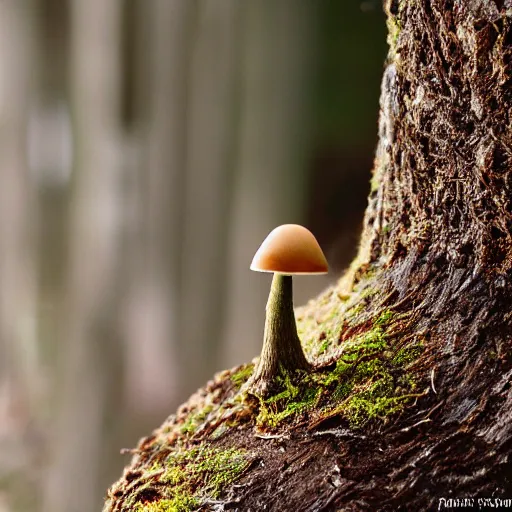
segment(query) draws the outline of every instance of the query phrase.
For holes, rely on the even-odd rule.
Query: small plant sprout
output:
[[[276,377],[299,370],[309,370],[310,366],[303,352],[297,332],[293,306],[292,275],[324,274],[328,272],[327,261],[314,235],[307,229],[300,225],[288,224],[275,228],[266,238],[254,256],[250,269],[254,271],[274,273],[268,301],[266,307],[266,317],[262,352],[254,372],[248,383],[248,390],[252,393],[264,396],[276,387]]]

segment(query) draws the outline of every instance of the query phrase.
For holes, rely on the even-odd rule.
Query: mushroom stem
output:
[[[292,372],[298,369],[308,370],[310,366],[304,355],[297,332],[293,306],[293,295],[292,276],[274,273],[269,297],[266,308],[266,317],[263,346],[259,362],[249,383],[249,389],[259,394],[264,394],[275,385],[276,377],[283,371]]]

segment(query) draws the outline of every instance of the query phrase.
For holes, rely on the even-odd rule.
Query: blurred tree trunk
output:
[[[240,25],[240,12],[243,8],[237,0],[204,0],[198,4],[194,42],[191,53],[189,112],[187,135],[187,163],[185,176],[184,237],[182,252],[182,284],[180,338],[177,342],[185,341],[180,351],[180,362],[195,379],[190,383],[184,381],[180,396],[186,396],[218,369],[222,330],[227,293],[226,280],[230,272],[227,259],[228,229],[230,222],[235,160],[237,151],[238,107],[240,92],[238,56],[243,45],[243,35]]]
[[[29,1],[5,0],[0,3],[0,419],[0,480],[9,482],[13,473],[25,469],[24,477],[19,483],[20,487],[27,485],[27,479],[33,476],[31,447],[26,437],[27,430],[35,418],[36,407],[42,382],[39,365],[39,349],[36,336],[37,322],[36,296],[37,292],[36,261],[38,202],[29,171],[26,150],[29,112],[33,97],[33,86],[32,73],[35,66],[34,15],[35,2]],[[32,493],[19,489],[14,489],[17,506],[33,506],[33,500],[36,490]]]
[[[183,0],[156,0],[152,2],[134,2],[135,56],[127,56],[134,59],[133,76],[126,78],[134,81],[131,135],[139,147],[128,202],[135,207],[131,224],[128,228],[127,246],[131,254],[125,277],[128,287],[124,308],[124,336],[126,340],[126,395],[130,409],[155,413],[177,399],[177,385],[182,376],[176,358],[179,352],[182,280],[180,276],[183,229],[184,187],[186,164],[186,146],[189,61],[192,23],[196,3]]]
[[[117,195],[119,184],[119,92],[120,1],[72,0],[71,5],[71,34],[70,71],[71,103],[74,134],[75,163],[70,211],[68,279],[66,286],[66,317],[61,319],[64,334],[59,356],[60,395],[56,426],[50,449],[53,459],[48,471],[44,505],[46,511],[96,510],[100,506],[97,480],[100,467],[101,440],[105,418],[105,391],[108,373],[113,366],[109,359],[109,336],[101,336],[102,332],[112,328],[112,318],[115,311],[113,298],[116,288],[116,263],[118,255],[118,223],[119,207]]]
[[[32,28],[33,4],[28,2],[25,6],[14,0],[0,3],[0,125],[0,165],[1,171],[0,206],[0,375],[22,390],[29,382],[26,375],[32,373],[34,367],[25,367],[35,355],[35,324],[36,314],[34,301],[35,295],[34,253],[37,229],[34,222],[37,217],[37,204],[35,191],[29,175],[26,149],[29,111],[32,95],[30,71],[35,59],[31,32]]]

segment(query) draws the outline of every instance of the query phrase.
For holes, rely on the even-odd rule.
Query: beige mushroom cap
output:
[[[265,239],[256,253],[250,266],[250,270],[265,272],[274,272],[288,275],[299,274],[324,274],[328,272],[328,265],[325,257],[315,237],[309,230],[302,226],[294,224],[285,224],[274,229]]]

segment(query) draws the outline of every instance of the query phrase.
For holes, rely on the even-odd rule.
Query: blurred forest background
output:
[[[0,511],[85,512],[100,510],[106,487],[120,475],[127,456],[118,454],[156,426],[216,371],[253,359],[260,350],[270,276],[248,271],[252,256],[268,232],[281,223],[303,223],[315,233],[333,269],[329,276],[296,278],[295,303],[300,305],[335,279],[354,253],[366,199],[376,139],[380,76],[386,51],[384,18],[379,0],[0,0]]]

